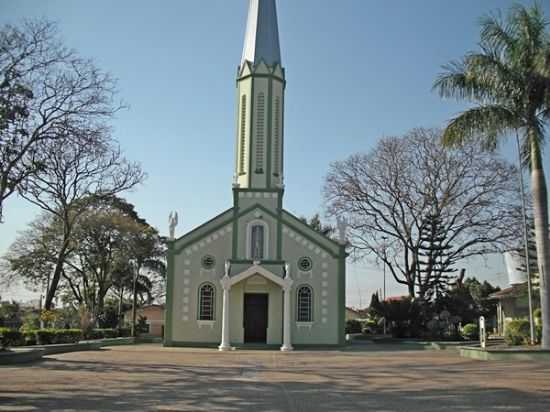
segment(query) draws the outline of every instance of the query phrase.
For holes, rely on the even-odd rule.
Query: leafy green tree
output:
[[[543,348],[550,350],[550,248],[547,187],[543,167],[542,149],[546,138],[546,124],[550,119],[550,41],[546,29],[548,24],[539,5],[527,7],[518,4],[512,8],[506,18],[488,16],[483,19],[481,25],[481,50],[469,53],[459,61],[451,62],[435,82],[434,87],[442,97],[451,97],[470,102],[475,105],[450,121],[443,135],[444,143],[450,146],[460,145],[471,139],[480,140],[486,149],[495,150],[499,140],[511,134],[515,134],[520,137],[523,162],[530,167],[538,262],[541,279],[541,304],[544,324],[542,343]]]
[[[62,232],[58,219],[46,213],[42,213],[33,221],[29,225],[27,229],[19,233],[16,239],[10,246],[7,253],[3,256],[0,271],[3,282],[8,284],[20,281],[32,290],[44,291],[48,290],[48,285],[51,278],[51,274],[56,264],[57,252],[63,243]],[[69,246],[68,251],[73,250]]]
[[[310,226],[314,230],[322,235],[330,238],[334,235],[335,229],[332,225],[326,225],[322,223],[319,213],[317,213],[309,219],[303,216],[299,218],[302,222]]]
[[[118,316],[121,317],[124,294],[135,291],[136,304],[152,301],[162,287],[165,271],[163,242],[157,231],[138,215],[133,205],[117,197],[110,197],[87,205],[72,229],[69,243],[61,271],[59,289],[66,294],[62,296],[70,307],[85,309],[91,323],[102,323],[106,320],[105,299],[114,292],[116,298],[120,298]],[[25,232],[14,242],[5,258],[6,264],[2,273],[9,279],[22,279],[31,287],[44,288],[56,266],[59,248],[64,244],[64,236],[58,219],[46,214],[33,222],[30,229]]]
[[[0,303],[0,327],[4,326],[7,327],[17,328],[21,323],[21,310],[19,304],[14,301],[10,303],[6,302]]]

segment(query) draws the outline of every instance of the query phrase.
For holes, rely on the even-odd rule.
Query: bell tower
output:
[[[284,106],[285,72],[282,66],[280,48],[276,4],[276,0],[250,0],[243,53],[237,76],[237,126],[234,179],[235,186],[244,189],[283,189]]]

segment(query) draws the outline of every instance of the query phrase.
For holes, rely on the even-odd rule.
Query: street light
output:
[[[383,244],[383,251],[384,255],[383,266],[383,300],[385,306],[386,296],[386,255],[387,243],[388,237],[386,236],[382,236]],[[383,332],[385,336],[387,331],[386,317],[386,313],[384,313]]]

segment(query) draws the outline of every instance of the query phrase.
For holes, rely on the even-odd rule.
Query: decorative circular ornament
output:
[[[301,257],[298,261],[298,268],[300,271],[307,272],[311,271],[313,264],[311,258],[307,257]]]
[[[215,258],[211,255],[206,255],[202,257],[201,262],[203,268],[209,270],[215,267],[216,262]]]

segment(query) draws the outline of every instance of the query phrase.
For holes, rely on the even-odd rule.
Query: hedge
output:
[[[505,342],[509,345],[515,346],[529,343],[530,333],[530,329],[529,320],[519,319],[517,320],[513,320],[507,323],[505,333]]]
[[[40,329],[19,331],[8,328],[0,328],[0,342],[1,348],[13,346],[61,344],[68,343],[76,343],[82,339],[83,335],[81,329]],[[107,339],[121,337],[126,337],[130,336],[130,329],[124,328],[119,329],[94,329],[85,336],[86,339]]]
[[[11,329],[2,327],[0,330],[0,349],[2,349],[13,346],[20,346],[24,344],[24,338],[22,333],[16,330]]]
[[[89,331],[85,337],[88,339],[94,340],[99,339],[105,339],[116,338],[120,336],[119,330],[115,329],[91,329],[93,330]]]
[[[39,345],[57,344],[70,343],[76,343],[81,339],[82,333],[80,329],[40,329],[35,331],[34,331],[36,338],[36,343]]]

